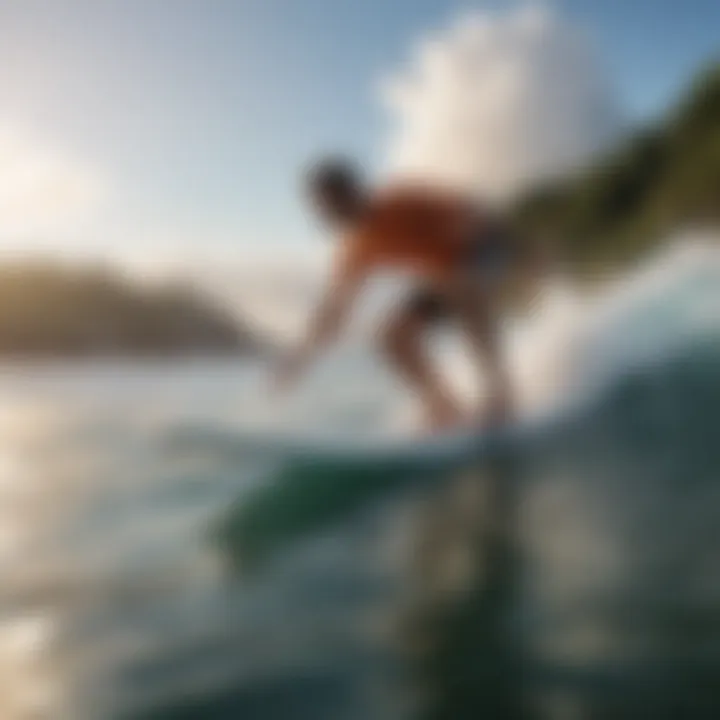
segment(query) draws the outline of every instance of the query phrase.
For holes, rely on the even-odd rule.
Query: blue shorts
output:
[[[502,230],[485,231],[479,240],[472,244],[470,250],[462,259],[462,265],[476,278],[480,286],[491,287],[503,282],[509,276],[516,259],[516,245],[509,233]],[[452,309],[442,294],[434,288],[422,286],[413,291],[408,301],[408,312],[423,320],[432,322],[445,319],[452,315]]]

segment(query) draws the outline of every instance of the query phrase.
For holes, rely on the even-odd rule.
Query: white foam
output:
[[[720,322],[720,249],[717,231],[679,232],[650,257],[603,286],[591,292],[564,278],[548,278],[529,316],[508,320],[506,330],[506,352],[516,389],[521,415],[526,416],[547,413],[571,401],[574,395],[593,390],[634,363],[654,360],[686,340],[686,332]],[[442,348],[442,365],[455,390],[469,402],[484,392],[482,378],[460,343],[455,340]],[[393,410],[390,426],[407,432],[415,424],[417,410],[409,399]]]

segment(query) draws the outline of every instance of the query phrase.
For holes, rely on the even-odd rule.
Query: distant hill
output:
[[[518,223],[532,234],[558,243],[560,252],[579,271],[591,271],[625,262],[637,256],[662,237],[663,233],[688,223],[720,220],[720,64],[715,64],[698,77],[684,99],[660,122],[634,135],[596,165],[578,176],[536,191],[522,200],[516,209]]]
[[[0,266],[0,356],[165,356],[169,355],[257,353],[265,347],[258,335],[196,290],[186,286],[148,286],[135,283],[116,272],[104,269],[69,267],[39,262],[22,262]]]

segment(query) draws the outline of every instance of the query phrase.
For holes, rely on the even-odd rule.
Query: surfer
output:
[[[364,281],[375,271],[385,269],[409,271],[418,279],[413,291],[393,311],[379,332],[380,348],[393,369],[418,394],[432,429],[442,429],[461,424],[469,418],[424,353],[423,338],[436,323],[454,320],[464,332],[490,391],[477,419],[483,426],[505,421],[511,413],[512,389],[500,343],[498,301],[518,257],[518,246],[511,233],[472,200],[438,188],[418,184],[395,185],[374,193],[366,189],[351,163],[331,158],[316,165],[310,172],[306,183],[310,200],[324,221],[339,232],[340,241],[329,285],[303,340],[280,364],[276,380],[281,389],[292,385],[321,350],[336,338],[341,331]]]

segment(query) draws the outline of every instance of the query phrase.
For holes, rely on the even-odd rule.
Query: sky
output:
[[[326,152],[344,152],[378,173],[397,158],[418,160],[431,144],[437,156],[446,145],[416,129],[432,125],[447,137],[453,124],[435,114],[437,90],[423,41],[435,41],[442,58],[458,58],[451,29],[463,18],[505,17],[516,11],[517,3],[439,0],[0,0],[0,249],[5,254],[39,251],[66,256],[112,257],[145,264],[191,263],[202,257],[242,263],[245,256],[304,256],[318,231],[302,204],[298,177],[313,157]],[[603,83],[603,107],[632,123],[651,118],[668,106],[698,68],[719,52],[720,3],[715,0],[559,0],[545,4],[564,22],[574,27],[594,54],[592,71],[570,95],[571,123],[600,101],[587,89]],[[419,99],[410,109],[386,98],[385,85],[419,75]],[[494,107],[486,98],[495,76],[484,71],[476,96],[484,107]],[[479,149],[486,137],[477,133],[470,139]],[[571,66],[576,55],[565,55],[558,62]],[[584,152],[600,135],[583,139]]]

